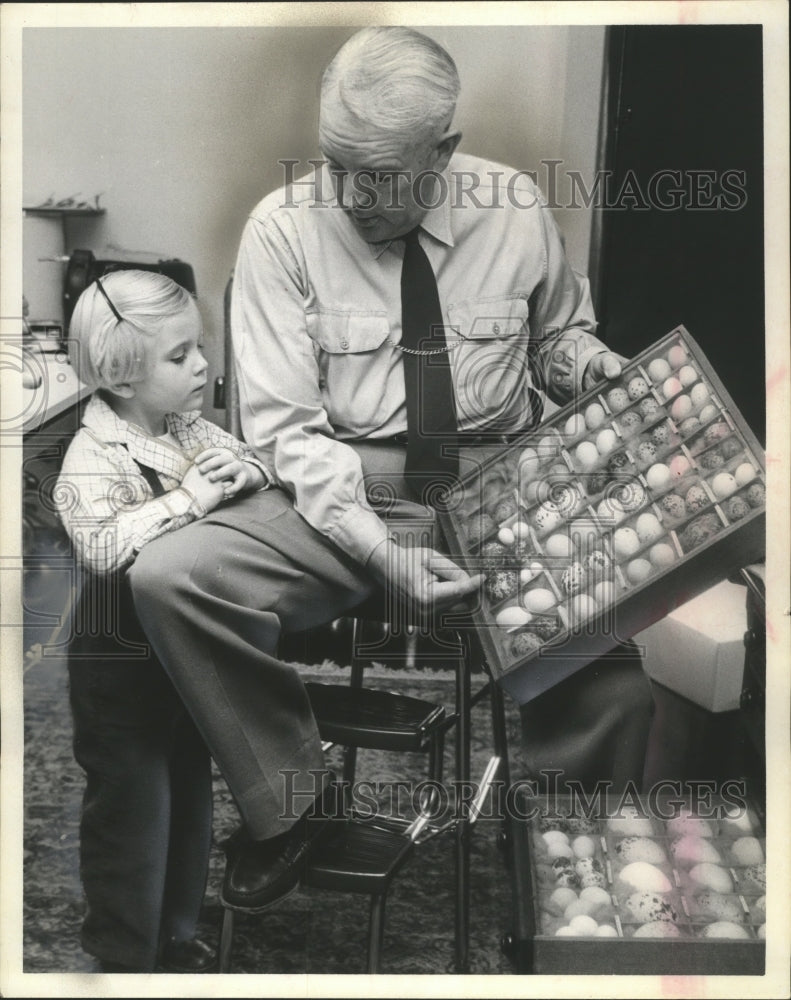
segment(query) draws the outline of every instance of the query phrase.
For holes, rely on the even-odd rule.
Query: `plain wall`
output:
[[[72,196],[91,201],[99,193],[104,217],[66,222],[28,217],[24,227],[24,289],[33,318],[57,318],[65,265],[38,260],[82,247],[101,257],[150,261],[173,256],[192,264],[205,325],[211,382],[223,369],[223,297],[247,213],[262,196],[282,182],[280,157],[306,161],[317,156],[318,85],[323,66],[355,28],[298,27],[196,28],[30,28],[23,35],[23,109],[24,205]],[[590,179],[595,167],[605,27],[455,27],[421,28],[444,44],[457,62],[463,86],[456,122],[464,134],[461,149],[537,173],[539,184],[546,184],[542,159],[557,159]],[[557,210],[572,265],[587,273],[591,228],[590,210]],[[209,390],[205,415],[223,421],[223,415],[212,410]]]

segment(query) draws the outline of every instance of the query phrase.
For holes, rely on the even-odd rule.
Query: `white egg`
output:
[[[597,603],[591,596],[584,594],[578,594],[571,598],[568,604],[569,613],[572,621],[579,623],[590,617],[594,616],[597,610]]]
[[[741,487],[752,481],[756,475],[756,470],[750,463],[746,462],[739,465],[734,472],[734,476],[737,486]]]
[[[693,403],[689,395],[683,394],[673,401],[670,409],[671,417],[677,422],[683,421],[693,411]]]
[[[575,448],[575,457],[578,465],[582,468],[586,469],[595,466],[599,458],[599,453],[595,444],[589,441],[583,441]]]
[[[652,490],[661,490],[667,487],[671,479],[671,474],[668,466],[663,463],[656,463],[647,470],[645,474],[646,482]]]
[[[556,601],[554,594],[549,590],[545,588],[534,588],[525,592],[522,598],[523,607],[532,614],[543,614],[555,605]]]
[[[624,883],[638,890],[646,892],[656,892],[663,893],[671,891],[672,886],[669,880],[662,870],[650,863],[637,861],[627,864],[620,872],[618,877]]]
[[[516,541],[523,542],[529,540],[530,535],[529,530],[529,525],[525,522],[520,520],[514,522],[510,527]]]
[[[568,926],[572,929],[573,933],[577,935],[593,935],[596,933],[598,926],[597,922],[591,917],[587,915],[577,915],[571,919]]]
[[[570,858],[573,857],[573,852],[571,847],[568,843],[564,843],[560,841],[552,841],[547,846],[547,853],[550,859],[554,859],[564,857]]]
[[[715,476],[711,482],[711,487],[715,495],[719,500],[732,494],[737,488],[737,482],[733,475],[726,473],[720,473]]]
[[[653,571],[653,566],[648,560],[641,558],[630,561],[627,567],[626,572],[627,577],[631,583],[636,584],[641,583],[650,576]]]
[[[667,359],[672,369],[677,369],[683,365],[687,358],[687,350],[680,344],[676,344],[669,350]]]
[[[662,392],[666,400],[669,399],[678,394],[682,390],[682,385],[679,379],[671,376],[670,378],[666,379],[662,386]]]
[[[616,557],[623,559],[634,555],[640,547],[640,542],[636,532],[627,526],[616,530],[613,535],[613,547]]]
[[[649,559],[653,565],[659,568],[663,568],[670,565],[676,561],[676,554],[672,546],[666,543],[658,543],[651,548],[649,552]]]
[[[697,371],[690,365],[683,365],[678,372],[678,378],[683,387],[688,387],[697,381]]]
[[[596,448],[599,454],[603,456],[608,454],[614,450],[618,443],[618,439],[615,431],[610,428],[605,428],[599,432],[596,438]]]
[[[612,496],[608,496],[599,503],[596,509],[597,516],[603,525],[608,525],[620,523],[626,517],[626,513],[619,500]]]
[[[579,858],[587,857],[591,857],[595,854],[596,847],[595,843],[591,837],[585,835],[581,835],[572,840],[572,847],[575,855]]]
[[[706,422],[718,415],[718,408],[713,404],[708,404],[703,407],[699,414],[699,418],[702,423]]]
[[[656,358],[648,364],[647,371],[653,382],[661,382],[671,375],[672,370],[668,362],[663,358]]]
[[[565,534],[556,533],[548,537],[544,543],[544,549],[547,555],[555,559],[559,559],[570,558],[574,552],[574,548],[570,538]]]
[[[606,418],[605,409],[597,402],[592,402],[586,409],[584,415],[585,423],[588,429],[593,430],[597,429],[603,423]]]
[[[548,901],[554,907],[562,913],[569,904],[578,898],[575,891],[569,887],[558,887],[551,894]]]
[[[529,566],[523,567],[520,571],[520,582],[524,585],[528,584],[543,572],[544,568],[543,564],[537,561],[532,561]]]
[[[517,462],[519,476],[524,480],[530,480],[535,476],[538,471],[540,463],[539,457],[537,451],[531,447],[527,447],[521,453]]]
[[[586,423],[584,417],[580,414],[574,413],[567,420],[564,427],[565,433],[569,438],[575,437],[585,432],[586,428]]]
[[[618,936],[616,928],[609,924],[602,924],[597,927],[597,929],[594,936],[605,937],[616,937]]]
[[[511,528],[503,527],[498,532],[498,539],[504,546],[510,546],[514,544],[516,536]]]
[[[563,831],[557,830],[549,830],[542,833],[543,840],[548,844],[554,842],[569,843],[569,836]]]
[[[609,893],[603,888],[599,886],[589,886],[584,888],[580,892],[579,897],[594,903],[598,907],[607,906],[611,905],[612,901]]]
[[[601,581],[594,586],[594,597],[600,606],[604,606],[610,603],[615,597],[615,589],[614,584],[610,581]]]
[[[530,622],[532,615],[525,608],[515,605],[511,605],[500,610],[495,617],[496,622],[499,627],[509,629],[514,629],[525,625]]]
[[[669,464],[669,469],[671,478],[680,479],[688,473],[691,467],[689,460],[683,455],[675,455],[671,460]]]
[[[693,387],[690,393],[690,398],[694,407],[701,407],[709,397],[709,392],[707,387],[702,382]]]
[[[571,921],[575,916],[584,915],[590,916],[597,908],[595,904],[580,897],[569,903],[565,910],[563,915],[566,920]]]
[[[664,530],[660,521],[652,512],[644,512],[638,516],[635,522],[635,528],[639,541],[643,544],[647,544],[658,539],[662,536]]]
[[[555,936],[575,936],[575,931],[568,925],[564,925],[555,930]]]

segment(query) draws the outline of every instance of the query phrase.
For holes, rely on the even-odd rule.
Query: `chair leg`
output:
[[[470,856],[470,832],[469,823],[463,820],[457,826],[454,846],[456,875],[455,925],[455,963],[457,973],[467,973],[469,958]],[[472,647],[470,638],[466,631],[461,632],[464,654],[458,663],[456,678],[456,705],[458,716],[456,731],[456,775],[459,791],[469,788],[470,774],[470,715]]]
[[[384,923],[386,894],[371,895],[369,918],[368,965],[368,974],[377,974],[380,968],[384,931]]]
[[[490,684],[490,693],[494,752],[500,759],[498,778],[501,789],[510,789],[510,768],[508,754],[508,745],[503,691],[492,678]],[[510,857],[511,826],[505,802],[501,799],[499,805],[501,812],[501,830],[497,846],[502,850],[507,865]]]
[[[219,973],[227,973],[231,972],[234,925],[234,919],[235,915],[233,911],[226,908],[224,909],[221,933],[219,955]]]
[[[444,736],[444,732],[440,732],[432,738],[429,750],[429,779],[439,784],[443,781],[444,758],[444,749],[445,743]]]

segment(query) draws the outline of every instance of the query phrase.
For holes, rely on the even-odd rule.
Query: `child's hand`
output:
[[[253,485],[250,465],[235,457],[231,451],[226,448],[208,448],[195,458],[195,465],[210,482],[221,483],[224,489],[224,498],[230,498],[234,496],[241,490]]]
[[[181,484],[184,488],[190,491],[207,512],[217,507],[225,498],[224,483],[212,481],[209,477],[203,475],[201,469],[194,463],[188,469]]]

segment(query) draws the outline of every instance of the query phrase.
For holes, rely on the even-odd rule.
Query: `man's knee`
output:
[[[178,538],[179,533],[175,532],[170,535],[163,536],[142,548],[136,559],[127,572],[127,580],[134,598],[135,606],[139,609],[150,601],[159,606],[171,602],[183,588],[195,559],[195,550]]]

